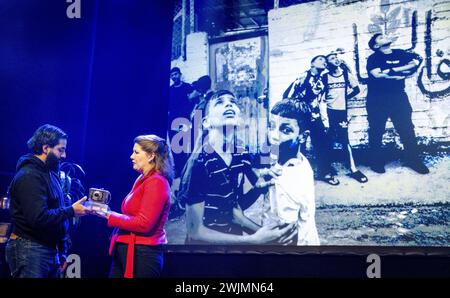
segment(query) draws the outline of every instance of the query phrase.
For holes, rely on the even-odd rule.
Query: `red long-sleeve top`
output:
[[[167,243],[167,239],[164,227],[168,217],[170,206],[170,187],[166,178],[155,171],[144,176],[142,175],[137,178],[130,193],[127,195],[122,203],[122,214],[115,213],[111,213],[108,219],[108,226],[118,228],[126,233],[115,233],[111,239],[109,254],[111,255],[116,242],[124,243],[128,244],[127,259],[125,274],[126,278],[133,278],[134,250],[135,244],[146,245],[158,245]]]

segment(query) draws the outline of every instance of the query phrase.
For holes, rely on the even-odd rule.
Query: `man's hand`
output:
[[[282,169],[277,167],[273,167],[269,168],[262,168],[259,172],[260,177],[268,178],[271,179],[276,178],[282,174]]]
[[[393,72],[395,71],[392,69],[386,69],[381,71],[381,74],[383,74],[384,78],[397,80],[401,80],[406,78],[406,76],[396,75],[392,75],[392,71]]]
[[[72,207],[76,216],[83,216],[89,213],[89,209],[84,206],[83,204],[87,199],[86,195],[85,197],[84,197],[73,204]]]

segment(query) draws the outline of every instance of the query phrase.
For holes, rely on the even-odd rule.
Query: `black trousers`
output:
[[[323,123],[320,119],[316,119],[311,122],[310,130],[310,134],[311,142],[315,151],[316,155],[317,165],[317,173],[319,177],[323,176],[330,173],[334,174],[334,170],[331,165],[331,142],[325,130]],[[301,149],[302,153],[305,153],[304,150],[305,149],[302,145]]]
[[[161,246],[135,245],[135,250],[133,274],[133,278],[156,278],[161,276],[163,265],[163,250]],[[112,260],[109,277],[112,278],[123,278],[125,273],[128,245],[123,243],[116,243],[113,251]]]
[[[411,117],[412,115],[412,109],[407,95],[405,92],[398,93],[373,95],[375,94],[368,94],[366,108],[367,108],[369,127],[369,145],[371,149],[374,163],[379,164],[385,164],[381,150],[382,138],[385,131],[386,121],[390,118],[404,146],[406,159],[412,161],[418,159],[418,150],[414,128]],[[382,103],[390,103],[388,105]]]
[[[350,169],[351,157],[348,147],[350,143],[348,133],[348,123],[347,110],[339,110],[327,109],[327,113],[329,118],[329,129],[328,133],[331,141],[336,141],[342,145],[345,153],[345,162]]]

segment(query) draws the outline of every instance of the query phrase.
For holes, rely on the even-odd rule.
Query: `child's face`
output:
[[[205,120],[205,125],[209,128],[213,127],[232,126],[238,126],[240,121],[240,110],[237,104],[236,98],[228,94],[226,94],[212,100],[211,101],[208,106],[208,114]]]
[[[171,73],[170,76],[170,77],[175,84],[178,84],[180,82],[181,78],[181,73],[175,71]]]
[[[314,61],[313,63],[312,61],[312,67],[314,67],[318,69],[325,69],[327,64],[326,59],[325,57],[317,57]]]
[[[337,55],[330,55],[329,57],[328,55],[327,61],[327,65],[330,66],[334,66],[335,68],[339,66],[340,66],[341,62],[339,58],[338,59]]]
[[[271,145],[278,146],[287,142],[291,143],[295,141],[299,137],[300,131],[297,120],[296,119],[286,118],[275,114],[271,114],[270,126],[269,135],[269,141]]]

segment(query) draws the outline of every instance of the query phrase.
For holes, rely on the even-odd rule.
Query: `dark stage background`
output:
[[[113,210],[119,210],[121,201],[131,188],[137,174],[132,169],[129,157],[132,153],[133,139],[136,135],[152,133],[165,136],[169,80],[172,7],[171,1],[135,1],[119,0],[97,1],[81,1],[81,19],[69,19],[65,14],[69,4],[64,1],[33,1],[23,0],[5,1],[1,0],[0,5],[0,132],[1,143],[0,166],[0,194],[5,195],[19,156],[27,152],[26,142],[37,127],[45,123],[50,123],[62,128],[69,134],[67,160],[81,165],[87,174],[83,183],[86,188],[95,186],[109,189],[113,196],[111,205]],[[83,277],[105,277],[109,268],[108,242],[111,231],[101,219],[84,217],[73,237],[74,245],[72,251],[80,255]],[[0,221],[6,217],[3,211]]]
[[[122,199],[128,193],[137,174],[132,170],[129,158],[135,136],[146,133],[165,135],[171,47],[172,14],[173,10],[171,1],[131,1],[127,0],[81,1],[81,19],[69,19],[66,15],[67,1],[43,0],[39,1],[19,0],[10,1],[0,0],[0,156],[0,194],[4,195],[14,172],[17,159],[27,151],[26,142],[36,128],[45,123],[51,123],[64,129],[69,135],[67,160],[81,165],[87,174],[83,182],[85,187],[103,187],[110,190],[113,196],[111,206],[113,210],[119,210]],[[343,256],[339,254],[319,255],[270,254],[198,253],[182,248],[183,252],[176,251],[166,254],[165,277],[234,277],[259,277],[332,276],[365,277],[365,256]],[[107,253],[111,231],[101,219],[94,217],[84,217],[74,235],[72,253],[80,254],[82,277],[107,277],[110,260]],[[439,256],[429,256],[426,252],[408,257],[401,250],[387,258],[391,276],[450,276],[448,253],[439,252]],[[6,212],[0,209],[0,221],[8,220]],[[4,269],[3,258],[0,265]]]

